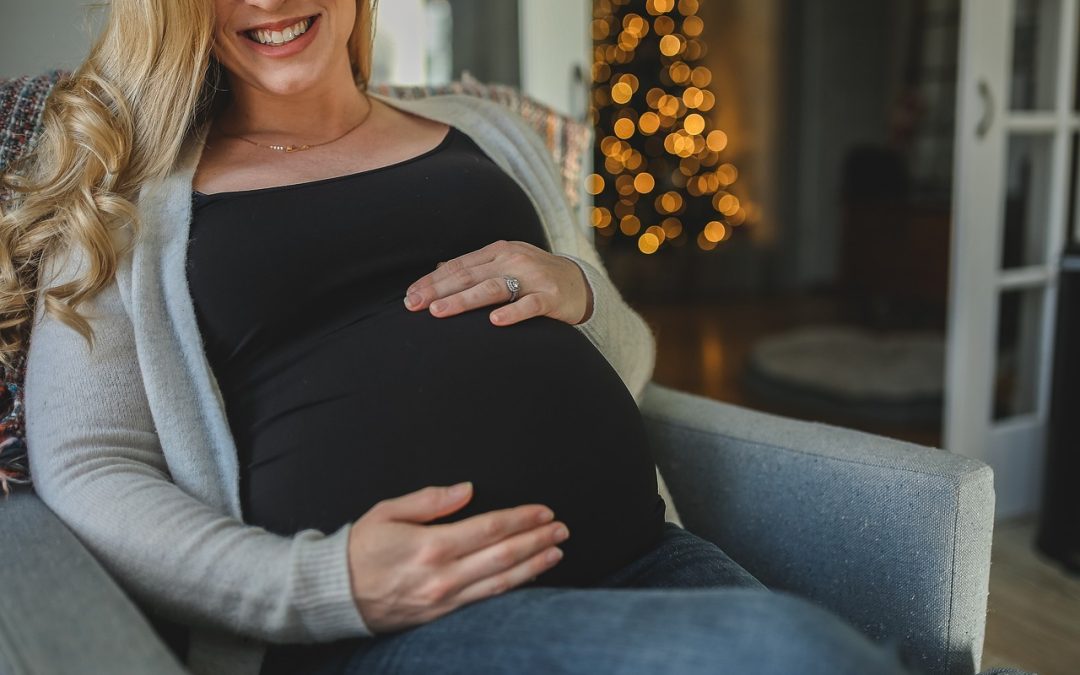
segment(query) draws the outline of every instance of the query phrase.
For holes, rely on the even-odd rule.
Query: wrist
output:
[[[584,270],[575,262],[571,260],[581,276],[582,284],[584,288],[584,292],[586,297],[584,315],[572,325],[578,325],[587,321],[591,318],[593,311],[593,307],[594,301],[592,289]]]

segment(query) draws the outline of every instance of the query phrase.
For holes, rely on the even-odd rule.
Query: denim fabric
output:
[[[659,544],[651,551],[590,588],[520,587],[461,607],[430,622],[398,632],[335,642],[331,650],[316,663],[267,664],[262,673],[303,672],[330,675],[512,674],[516,675],[595,674],[794,673],[810,674],[918,674],[908,663],[896,642],[876,643],[827,610],[789,593],[769,590],[715,545],[668,521]]]

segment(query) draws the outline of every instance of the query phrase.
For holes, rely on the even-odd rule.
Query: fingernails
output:
[[[472,484],[470,480],[469,481],[452,486],[449,492],[452,498],[459,498],[466,495],[470,489]]]
[[[408,294],[405,299],[406,306],[410,307],[414,307],[420,304],[421,298],[417,293],[413,292]]]

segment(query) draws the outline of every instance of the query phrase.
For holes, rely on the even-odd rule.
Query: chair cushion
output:
[[[535,129],[546,144],[562,174],[564,190],[569,204],[575,208],[579,207],[583,160],[590,149],[593,131],[590,125],[563,115],[508,85],[484,84],[465,71],[461,80],[438,86],[403,86],[387,84],[371,85],[373,92],[404,99],[412,99],[447,93],[465,94],[494,100],[517,112]],[[57,70],[40,76],[0,80],[0,172],[30,148],[41,131],[41,117],[46,99],[60,79],[68,73]],[[6,495],[9,491],[9,483],[28,484],[32,482],[26,455],[22,392],[28,338],[22,352],[17,356],[11,369],[0,366],[0,487]],[[6,197],[0,191],[0,202]]]

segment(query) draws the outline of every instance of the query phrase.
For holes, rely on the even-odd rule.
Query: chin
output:
[[[307,70],[299,73],[269,73],[259,77],[255,80],[259,83],[259,87],[267,93],[282,96],[287,96],[299,94],[315,88],[321,78],[312,76],[312,71]]]

